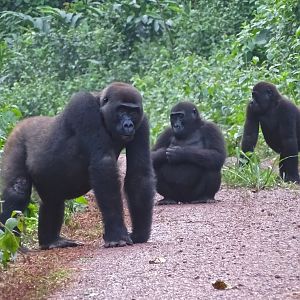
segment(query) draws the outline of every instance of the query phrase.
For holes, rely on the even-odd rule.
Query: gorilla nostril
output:
[[[134,133],[134,125],[132,121],[130,120],[125,120],[125,122],[123,124],[123,128],[126,135],[128,134],[130,135]]]
[[[124,125],[124,126],[126,129],[130,129],[133,128],[133,123],[131,122],[126,122]]]

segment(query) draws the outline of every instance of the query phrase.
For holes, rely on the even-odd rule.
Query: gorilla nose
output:
[[[181,129],[181,125],[179,124],[174,124],[173,127],[174,132],[175,131],[179,131]]]
[[[125,122],[124,120],[123,126],[125,133],[125,134],[129,135],[133,134],[134,130],[134,125],[132,121],[128,120],[126,120]]]

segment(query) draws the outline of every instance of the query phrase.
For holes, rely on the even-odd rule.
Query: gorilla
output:
[[[225,144],[222,134],[216,125],[200,118],[198,111],[195,105],[189,102],[180,102],[172,108],[170,116],[171,127],[168,127],[159,137],[151,152],[154,168],[157,178],[157,190],[164,198],[158,202],[158,205],[167,204],[175,204],[179,202],[188,203],[203,203],[213,199],[221,184],[221,169],[224,163],[226,156]]]
[[[300,145],[300,112],[296,105],[283,97],[272,83],[264,82],[259,82],[253,87],[252,94],[252,98],[247,107],[246,118],[241,146],[243,152],[253,152],[257,142],[259,129],[260,124],[263,135],[268,146],[280,155],[280,160],[279,165],[280,175],[285,181],[289,181],[299,183],[298,162],[298,153]]]
[[[123,246],[147,241],[150,235],[152,220],[153,201],[155,185],[153,168],[151,160],[149,140],[149,127],[147,119],[143,112],[141,95],[135,88],[128,84],[119,82],[114,82],[97,95],[86,92],[79,92],[72,96],[71,100],[62,113],[54,117],[31,117],[20,122],[10,135],[5,146],[2,169],[3,187],[2,199],[4,200],[3,209],[0,220],[3,224],[11,215],[13,210],[23,211],[29,203],[32,186],[34,186],[41,199],[39,211],[38,236],[40,248],[45,249],[68,247],[76,246],[81,243],[60,237],[60,233],[64,215],[64,200],[74,198],[84,194],[93,188],[104,224],[104,247]],[[124,190],[128,201],[128,205],[132,222],[132,233],[129,234],[124,224],[120,182],[117,164],[117,160],[122,149],[126,149],[127,168],[124,183]]]

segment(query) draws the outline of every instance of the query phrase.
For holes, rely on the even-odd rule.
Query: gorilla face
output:
[[[134,137],[136,130],[140,125],[143,118],[142,98],[138,91],[131,86],[123,83],[113,84],[113,89],[109,87],[104,90],[100,98],[100,103],[101,111],[104,121],[106,127],[113,137],[115,139],[119,139],[126,142],[131,141]]]
[[[185,113],[183,112],[172,112],[170,116],[170,120],[173,131],[175,135],[180,135],[183,131],[184,133],[185,123]]]
[[[276,94],[273,86],[270,86],[265,83],[264,84],[260,83],[256,85],[255,85],[252,92],[252,99],[250,103],[250,106],[253,111],[258,114],[263,114],[270,110],[273,106],[275,106],[277,102],[276,99]]]
[[[140,120],[141,110],[139,106],[132,103],[119,103],[121,104],[116,107],[116,132],[125,140],[131,140],[134,136],[137,126],[140,122]]]
[[[189,134],[193,133],[194,130],[198,125],[199,116],[197,108],[191,103],[187,102],[180,102],[180,103],[173,107],[173,108],[170,115],[170,121],[173,132],[176,138],[181,139],[186,138]]]

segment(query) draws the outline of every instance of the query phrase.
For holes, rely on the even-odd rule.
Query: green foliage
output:
[[[65,2],[65,0],[36,0],[32,1],[26,0],[13,0],[15,1],[7,0],[1,0],[0,12],[9,10],[12,11],[20,11],[25,12],[33,10],[36,7],[43,5],[51,5],[54,7],[62,7]]]
[[[247,187],[257,191],[264,189],[271,188],[283,182],[275,172],[275,167],[278,166],[278,160],[274,160],[271,166],[266,167],[262,167],[260,159],[257,154],[253,153],[249,155],[242,153],[246,158],[242,159],[240,158],[241,152],[237,147],[236,150],[236,159],[237,163],[233,165],[225,166],[222,172],[223,179],[226,184],[230,186],[237,187]]]
[[[20,246],[20,237],[14,233],[18,232],[23,232],[24,228],[24,217],[21,212],[17,211],[13,211],[11,219],[10,217],[5,223],[0,225],[5,227],[2,229],[0,229],[0,261],[5,268],[10,260],[14,260],[17,252]]]
[[[207,57],[211,55],[217,45],[228,38],[228,36],[233,35],[239,32],[242,24],[243,23],[251,18],[255,5],[255,0],[245,1],[238,1],[240,0],[225,1],[213,0],[208,2],[206,1],[184,1],[183,10],[174,23],[174,29],[176,37],[175,42],[176,52],[185,51],[185,53],[195,53]]]
[[[35,201],[31,201],[27,207],[24,213],[25,225],[24,235],[21,237],[23,238],[22,242],[27,245],[28,244],[32,244],[33,240],[35,242],[38,225],[38,213],[39,207],[37,202]]]
[[[66,203],[65,210],[64,222],[67,226],[70,223],[72,215],[78,212],[82,212],[83,211],[87,208],[88,204],[88,202],[86,198],[82,196],[75,199],[67,201]]]
[[[146,74],[136,74],[133,78],[135,85],[144,93],[146,101],[146,110],[150,115],[152,130],[152,140],[156,139],[156,135],[168,120],[167,116],[171,106],[179,100],[192,100],[200,109],[203,116],[218,123],[223,130],[227,142],[229,155],[233,155],[236,147],[240,144],[246,104],[251,95],[251,87],[260,80],[268,80],[277,85],[282,93],[287,95],[294,101],[300,98],[300,78],[299,71],[300,67],[299,50],[299,19],[295,12],[298,5],[298,1],[286,1],[287,6],[281,5],[282,1],[277,1],[275,6],[273,1],[257,1],[258,6],[255,18],[249,24],[245,24],[243,30],[239,33],[238,38],[234,36],[226,37],[220,46],[214,50],[214,54],[207,58],[193,53],[177,54],[176,58],[168,58],[163,47],[160,51]],[[264,54],[272,50],[272,60],[264,60],[254,55],[248,59],[248,49],[245,45],[249,35],[258,32],[260,24],[259,20],[268,18],[264,15],[267,10],[272,12],[271,16],[280,14],[287,17],[288,21],[283,21],[281,17],[271,18],[272,28],[269,34],[269,41],[264,47]],[[285,31],[282,26],[289,29],[289,36]]]
[[[174,1],[146,1],[140,0],[134,1],[129,0],[125,1],[119,1],[113,4],[112,9],[112,20],[115,24],[126,37],[127,45],[132,45],[136,40],[143,41],[148,41],[153,39],[157,36],[161,36],[164,32],[168,32],[172,26],[172,22],[170,18],[180,10],[179,5]]]
[[[16,123],[22,116],[21,112],[18,108],[18,107],[14,105],[8,106],[9,105],[5,105],[1,107],[0,108],[0,151],[2,147],[3,147],[6,140],[7,136]]]

